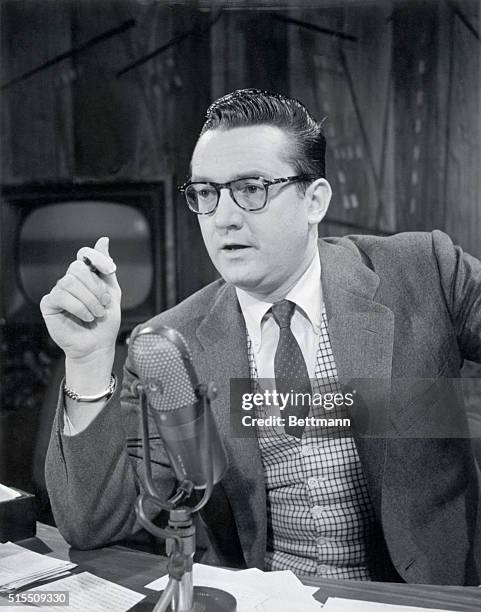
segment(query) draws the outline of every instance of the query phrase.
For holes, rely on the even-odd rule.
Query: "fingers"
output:
[[[74,277],[86,287],[97,299],[103,306],[107,306],[111,300],[108,283],[98,275],[92,272],[88,265],[82,261],[77,260],[71,263],[64,278],[70,281],[69,277]],[[65,290],[70,290],[70,285],[64,286]]]
[[[60,279],[50,293],[43,297],[40,305],[43,314],[48,315],[57,314],[61,312],[65,312],[74,316],[85,322],[91,322],[104,316],[111,301],[111,295],[101,287],[106,284],[100,279],[96,279],[97,286],[95,288],[97,295],[88,288],[79,278],[68,272],[65,276]],[[87,267],[87,272],[90,276],[95,276],[90,272]],[[76,262],[79,264],[86,267],[82,262]],[[80,267],[72,264],[71,268]],[[92,279],[89,279],[92,287]]]
[[[96,319],[104,316],[111,305],[120,306],[121,291],[117,281],[115,272],[116,266],[109,254],[108,248],[109,238],[103,237],[96,241],[95,248],[83,247],[78,251],[76,260],[71,263],[65,275],[56,284],[49,294],[43,297],[40,305],[43,315],[50,315],[65,312],[74,316],[85,322],[92,322]]]
[[[111,300],[110,294],[100,286],[106,284],[98,278],[97,280],[96,293],[92,291],[80,280],[72,274],[68,273],[58,281],[51,293],[54,300],[61,294],[65,293],[70,295],[83,304],[88,310],[93,317],[97,318],[105,316],[106,308]],[[92,277],[94,275],[89,272]],[[73,312],[70,314],[77,314]]]
[[[45,316],[56,314],[60,312],[65,312],[72,315],[85,322],[93,322],[95,318],[84,304],[78,299],[69,293],[56,287],[51,292],[43,297],[40,303],[40,307],[43,314]]]

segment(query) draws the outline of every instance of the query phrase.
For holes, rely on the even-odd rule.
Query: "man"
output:
[[[213,103],[191,159],[192,176],[183,189],[189,208],[197,215],[206,248],[222,278],[153,320],[179,330],[187,340],[200,381],[215,381],[220,392],[211,405],[229,456],[229,468],[204,516],[218,562],[281,569],[327,577],[396,580],[425,583],[478,584],[480,559],[478,485],[462,402],[451,387],[440,390],[437,381],[457,378],[463,358],[481,361],[481,263],[465,254],[441,233],[317,240],[317,226],[326,213],[332,191],[324,176],[325,142],[319,125],[297,100],[254,90],[239,90]],[[125,448],[125,438],[135,441],[138,437],[138,405],[130,390],[137,375],[131,358],[127,358],[121,395],[122,417],[111,371],[120,316],[120,291],[104,237],[93,249],[85,248],[41,305],[50,334],[66,353],[66,378],[47,459],[47,482],[57,523],[65,538],[78,548],[96,547],[127,536],[137,529],[133,504],[143,481],[140,460]],[[248,377],[281,381],[292,375],[303,389],[340,392],[347,380],[373,381],[363,389],[363,418],[345,435],[313,438],[307,429],[286,427],[270,436],[244,437],[233,435],[229,425],[229,380]],[[160,441],[153,440],[154,476],[163,495],[171,495],[175,482]],[[375,430],[379,418],[387,424],[380,435],[361,435]],[[457,435],[446,434],[445,421],[458,424]]]

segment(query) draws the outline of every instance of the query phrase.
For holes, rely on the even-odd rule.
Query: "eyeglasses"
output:
[[[184,194],[189,208],[195,213],[199,215],[211,214],[216,210],[219,201],[221,189],[228,189],[231,197],[240,208],[247,211],[257,211],[262,209],[266,206],[268,195],[268,189],[271,185],[313,180],[317,176],[305,174],[269,180],[262,177],[247,177],[231,181],[223,184],[211,182],[187,182],[178,188],[179,192]]]

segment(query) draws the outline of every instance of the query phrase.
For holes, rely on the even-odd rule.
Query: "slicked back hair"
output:
[[[208,131],[217,129],[221,130],[258,125],[269,125],[277,127],[284,131],[290,138],[292,145],[285,155],[285,160],[295,168],[296,174],[306,174],[325,178],[325,155],[326,143],[322,132],[321,125],[310,113],[303,104],[296,99],[277,94],[256,89],[240,89],[232,92],[218,99],[209,106],[206,115],[206,119],[201,131],[201,135]]]

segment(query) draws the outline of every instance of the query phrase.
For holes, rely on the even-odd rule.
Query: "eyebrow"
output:
[[[226,182],[230,182],[244,178],[261,177],[267,178],[271,176],[270,172],[264,172],[257,170],[253,170],[248,172],[244,172],[238,175]],[[218,181],[212,181],[211,179],[203,177],[192,179],[192,174],[188,181],[195,182],[210,182],[215,183]]]

